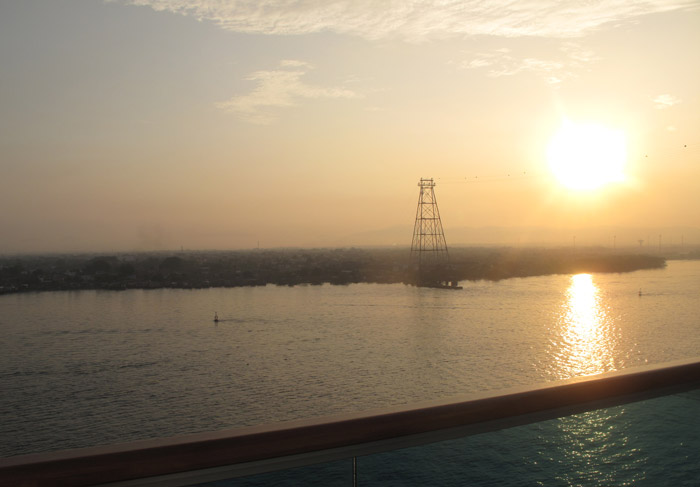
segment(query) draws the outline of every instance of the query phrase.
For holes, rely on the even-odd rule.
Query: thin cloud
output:
[[[256,83],[255,88],[249,93],[245,95],[235,96],[228,100],[215,104],[219,109],[235,113],[247,121],[258,124],[268,124],[277,119],[279,110],[288,107],[297,106],[300,99],[337,98],[357,98],[361,96],[352,91],[341,87],[322,87],[303,83],[302,78],[312,67],[309,63],[295,60],[285,60],[280,62],[279,69],[258,71],[245,78]]]
[[[679,98],[669,94],[663,94],[659,95],[652,99],[652,101],[657,109],[664,109],[669,108],[681,102]]]
[[[166,11],[212,22],[227,30],[244,33],[280,35],[298,35],[322,32],[332,32],[370,39],[397,38],[417,42],[430,39],[460,36],[483,35],[509,37],[533,36],[566,38],[579,36],[610,23],[617,23],[644,15],[699,7],[696,0],[604,0],[593,2],[582,2],[578,0],[524,0],[516,2],[509,0],[430,0],[407,2],[396,1],[348,0],[241,0],[226,2],[219,0],[119,0],[124,4],[150,7],[157,11]]]
[[[480,53],[468,60],[460,63],[460,67],[467,69],[476,69],[485,70],[488,76],[492,77],[511,76],[521,73],[532,73],[541,77],[548,83],[553,85],[575,76],[575,72],[584,66],[597,60],[597,56],[591,50],[586,50],[571,42],[565,42],[560,48],[556,58],[547,59],[539,57],[531,57],[524,53],[515,53],[510,49],[502,48]]]

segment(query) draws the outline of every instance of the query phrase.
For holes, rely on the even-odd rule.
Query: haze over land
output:
[[[0,257],[0,294],[45,291],[99,289],[115,290],[169,288],[197,288],[280,285],[284,286],[365,283],[396,283],[417,284],[421,276],[409,262],[409,253],[407,248],[349,249],[296,249],[190,252],[150,252],[115,255],[65,255]],[[518,277],[589,272],[628,272],[643,269],[666,267],[664,256],[613,252],[603,249],[538,249],[478,248],[454,248],[451,254],[449,274],[441,273],[442,278],[460,280],[498,280]],[[686,257],[700,258],[700,247]]]
[[[430,1],[408,3],[364,2],[225,2],[202,0],[147,0],[65,1],[26,0],[0,2],[0,254],[49,252],[302,247],[409,244],[420,177],[433,177],[449,244],[635,246],[640,238],[648,245],[700,245],[700,57],[700,4],[695,1],[518,2]],[[586,166],[602,159],[608,168],[622,161],[615,140],[624,145],[624,173],[598,174],[593,182],[570,168],[567,176],[555,173],[578,152],[586,152]],[[552,139],[568,125],[563,150],[552,156]]]

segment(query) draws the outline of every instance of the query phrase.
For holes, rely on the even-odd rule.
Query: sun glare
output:
[[[547,159],[551,170],[558,181],[567,188],[575,190],[595,190],[610,183],[621,182],[625,180],[624,170],[627,158],[626,138],[624,132],[600,125],[575,123],[570,121],[566,121],[550,141],[547,152]]]

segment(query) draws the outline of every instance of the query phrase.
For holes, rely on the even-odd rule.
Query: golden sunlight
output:
[[[614,368],[613,359],[613,351],[616,345],[616,339],[612,330],[613,326],[612,319],[606,314],[598,288],[589,274],[579,274],[571,277],[571,284],[567,292],[567,299],[563,305],[559,333],[559,338],[553,344],[555,351],[557,374],[559,378],[564,378],[605,372]]]
[[[597,288],[594,283],[590,274],[578,274],[571,277],[571,285],[567,293],[569,298],[569,308],[568,313],[569,323],[575,325],[576,331],[576,335],[583,338],[589,338],[594,330],[599,326],[599,308],[597,300]]]
[[[547,150],[547,159],[551,170],[558,181],[567,188],[575,190],[593,190],[615,182],[621,182],[625,180],[624,170],[627,158],[626,138],[624,132],[600,125],[577,123],[565,120],[558,132],[552,137]]]

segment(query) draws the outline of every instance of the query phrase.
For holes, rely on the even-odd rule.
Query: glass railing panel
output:
[[[549,486],[696,485],[700,475],[700,461],[697,454],[700,450],[700,389],[691,392],[658,398],[611,408],[602,409],[490,433],[358,458],[358,485],[367,486],[415,485],[472,486],[545,485]]]
[[[506,486],[539,485],[556,486],[697,485],[700,474],[700,394],[698,390],[583,413],[498,431],[358,457],[356,467],[358,487],[419,485],[452,486]],[[317,486],[353,485],[353,470],[352,459],[290,469],[204,484],[200,487],[257,486]]]
[[[352,486],[353,470],[353,464],[352,459],[347,459],[269,472],[233,479],[223,480],[196,485],[199,487],[266,487],[272,486],[279,487],[347,487]]]

